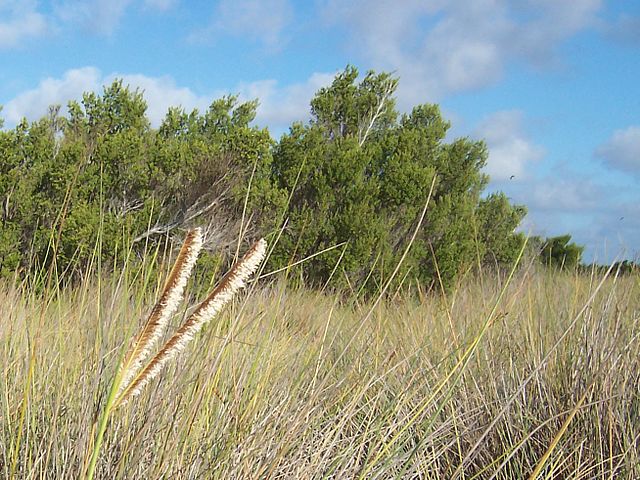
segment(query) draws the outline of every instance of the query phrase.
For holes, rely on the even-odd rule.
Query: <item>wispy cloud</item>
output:
[[[116,29],[124,15],[126,10],[132,2],[132,0],[97,0],[93,1],[81,0],[66,0],[61,3],[57,4],[55,8],[55,15],[64,23],[69,23],[81,25],[89,31],[95,33],[107,35],[112,33]]]
[[[610,205],[607,211],[585,211],[580,213],[557,210],[537,210],[531,207],[527,217],[520,229],[525,232],[545,236],[552,236],[570,234],[575,242],[586,247],[584,257],[584,261],[606,264],[615,260],[630,259],[640,260],[640,222],[637,209],[633,203]]]
[[[596,184],[591,179],[578,177],[566,177],[555,174],[540,180],[529,186],[530,190],[528,204],[533,210],[542,211],[569,213],[593,211],[606,206],[602,199],[605,192],[604,186]]]
[[[260,103],[258,109],[256,120],[257,124],[268,126],[276,131],[284,130],[295,121],[306,121],[310,115],[310,102],[314,94],[321,88],[330,84],[336,73],[313,73],[305,82],[283,85],[272,79],[240,84],[236,90],[242,99],[247,100],[258,99]]]
[[[603,160],[608,166],[640,177],[640,126],[629,126],[628,128],[615,131],[608,141],[596,149],[595,155]]]
[[[46,34],[50,29],[47,21],[44,15],[38,12],[36,3],[28,0],[23,1],[5,0],[0,3],[0,49],[12,48],[21,45],[21,43],[30,38],[37,38]]]
[[[585,260],[589,262],[606,263],[627,258],[640,260],[640,212],[637,203],[627,202],[608,202],[598,210],[566,211],[558,209],[539,210],[534,207],[530,207],[530,212],[527,218],[527,223],[533,233],[548,236],[571,234],[574,241],[581,245],[586,245]]]
[[[166,11],[176,5],[179,0],[116,0],[61,0],[52,4],[51,12],[45,14],[38,7],[38,2],[34,0],[0,0],[0,49],[14,48],[22,45],[28,39],[41,37],[47,34],[58,34],[70,25],[75,26],[79,25],[83,27],[89,32],[104,35],[112,34],[116,30],[130,7],[137,3],[144,6],[148,10]]]
[[[236,37],[247,38],[261,43],[269,50],[277,51],[284,45],[283,34],[285,29],[293,19],[293,7],[288,0],[220,0],[216,7],[209,25],[203,29],[197,30],[191,35],[190,40],[195,41],[209,41],[220,35],[231,35]]]
[[[524,116],[522,111],[513,110],[496,112],[483,120],[474,132],[474,136],[485,140],[489,149],[489,156],[485,170],[490,176],[492,181],[500,181],[511,180],[517,182],[524,180],[529,176],[529,168],[533,162],[541,160],[544,155],[544,150],[527,137],[524,127]]]
[[[121,78],[125,85],[142,90],[148,105],[147,115],[153,126],[159,126],[169,107],[181,107],[188,111],[195,108],[203,111],[208,107],[213,99],[230,94],[238,95],[241,101],[258,99],[260,103],[258,109],[256,123],[261,126],[268,126],[276,131],[284,131],[293,121],[309,119],[309,103],[314,93],[320,88],[331,83],[335,73],[314,73],[304,82],[282,85],[275,80],[264,80],[239,84],[229,89],[220,89],[204,95],[198,94],[189,88],[176,85],[175,80],[171,76],[154,77],[138,74],[128,74],[112,73],[104,75],[96,67],[88,66],[67,71],[59,78],[45,78],[34,88],[23,92],[7,102],[2,113],[8,127],[17,124],[24,116],[29,120],[36,120],[45,114],[49,106],[55,104],[66,105],[69,100],[79,100],[84,92],[101,91],[103,86],[111,84],[116,78]]]
[[[505,184],[505,190],[515,203],[527,205],[528,213],[521,227],[521,231],[544,236],[552,236],[570,233],[577,243],[586,246],[585,261],[609,262],[617,258],[635,258],[640,252],[640,198],[637,191],[621,188],[607,180],[590,177],[578,171],[564,167],[555,167],[546,175],[517,184]]]
[[[110,35],[115,32],[130,8],[135,5],[142,5],[145,9],[165,11],[176,5],[178,0],[146,0],[142,1],[128,0],[64,0],[54,6],[54,14],[57,19],[64,24],[74,24],[82,26],[91,33],[102,35]]]
[[[37,87],[21,93],[6,103],[3,113],[8,126],[15,125],[23,118],[34,120],[44,115],[50,105],[58,104],[65,105],[70,99],[79,99],[83,92],[97,90],[100,86],[100,73],[95,67],[85,67],[67,71],[62,78],[47,78],[41,81]]]
[[[113,73],[105,76],[96,67],[84,67],[67,71],[61,78],[47,78],[41,81],[38,86],[18,95],[6,104],[3,113],[7,122],[7,126],[15,125],[24,117],[31,121],[39,118],[46,113],[48,106],[55,104],[65,105],[71,100],[80,100],[84,92],[100,91],[104,85],[109,85],[117,78],[123,79],[123,83],[133,88],[141,89],[148,104],[147,114],[152,124],[156,126],[160,124],[170,106],[181,106],[188,110],[195,108],[204,109],[211,103],[211,97],[198,95],[188,88],[177,86],[172,78],[167,76],[159,77],[151,77],[139,74],[121,74]]]
[[[145,99],[148,105],[147,115],[153,126],[158,126],[164,118],[170,106],[171,107],[181,107],[188,111],[195,109],[202,111],[208,107],[213,99],[212,95],[200,95],[191,90],[190,88],[178,86],[172,77],[168,76],[156,77],[151,77],[140,74],[120,74],[114,73],[105,77],[102,84],[109,84],[117,78],[122,78],[124,84],[129,85],[133,88],[138,88],[143,91]]]
[[[339,0],[326,0],[320,3],[327,21],[347,28],[352,52],[373,63],[374,68],[397,71],[402,79],[399,92],[402,104],[437,100],[448,94],[480,88],[493,84],[502,78],[507,63],[511,60],[522,60],[537,66],[554,63],[558,46],[564,40],[593,24],[602,4],[602,0],[578,0],[570,2],[560,2],[552,0],[477,0],[473,1],[407,0],[399,9],[397,3],[389,0],[359,0],[347,3]]]

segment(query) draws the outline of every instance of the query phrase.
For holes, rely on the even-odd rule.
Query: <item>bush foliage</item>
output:
[[[0,230],[0,267],[3,275],[37,266],[82,271],[98,252],[102,265],[109,266],[133,243],[135,252],[163,242],[182,229],[198,224],[210,227],[210,247],[229,255],[234,254],[238,237],[270,236],[279,239],[270,260],[272,268],[279,268],[323,250],[341,245],[296,267],[295,276],[312,285],[357,286],[374,290],[390,275],[417,226],[417,221],[434,184],[429,210],[399,276],[430,285],[440,281],[446,286],[453,284],[460,274],[480,265],[502,266],[514,261],[525,239],[514,231],[527,211],[523,206],[512,205],[503,193],[483,194],[489,178],[481,171],[488,157],[485,143],[467,138],[447,140],[448,123],[434,104],[417,105],[410,113],[399,115],[393,103],[397,80],[388,74],[371,72],[360,78],[356,69],[348,66],[329,86],[318,91],[311,102],[311,119],[306,123],[296,123],[276,142],[266,129],[253,124],[258,101],[241,102],[234,95],[215,100],[205,112],[170,108],[158,129],[150,126],[142,93],[116,81],[99,94],[85,93],[80,101],[70,102],[65,116],[56,106],[42,119],[31,123],[25,120],[11,130],[0,130],[0,195],[2,222]]]

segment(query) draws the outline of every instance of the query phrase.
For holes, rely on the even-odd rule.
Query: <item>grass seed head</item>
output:
[[[118,394],[121,394],[126,386],[131,383],[140,368],[163,333],[169,320],[174,314],[183,297],[185,287],[194,267],[203,243],[202,232],[199,227],[188,232],[174,265],[168,277],[159,301],[152,310],[145,325],[125,356],[120,368],[121,379]]]
[[[196,309],[185,322],[148,363],[130,384],[123,387],[116,401],[116,406],[124,404],[131,398],[140,394],[145,385],[155,378],[167,363],[185,349],[188,344],[208,321],[212,319],[233,297],[237,291],[244,287],[250,275],[258,268],[266,253],[266,241],[262,239],[253,245],[240,261],[235,264],[224,277],[219,284],[211,293]]]

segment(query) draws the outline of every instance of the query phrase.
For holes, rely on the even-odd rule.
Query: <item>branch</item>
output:
[[[365,131],[363,136],[359,139],[359,146],[362,147],[375,123],[378,119],[382,113],[383,108],[385,104],[392,92],[393,86],[391,82],[388,82],[385,90],[380,98],[375,112],[371,117],[368,125]],[[360,136],[360,129],[359,134],[360,138]]]
[[[219,203],[228,190],[228,187],[218,196],[212,201],[203,207],[195,210],[202,201],[205,196],[204,194],[196,200],[184,213],[181,218],[178,218],[164,225],[156,225],[133,239],[133,243],[136,243],[154,235],[165,234],[176,228],[187,224],[193,220],[209,211]]]

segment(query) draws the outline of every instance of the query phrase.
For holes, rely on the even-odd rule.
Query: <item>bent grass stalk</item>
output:
[[[590,386],[586,389],[574,407],[569,413],[569,414],[554,437],[546,451],[537,464],[534,470],[530,475],[529,480],[536,480],[540,475],[548,460],[559,443],[562,437],[568,428],[573,419],[579,410],[594,386],[594,382],[592,382]]]
[[[426,427],[430,429],[437,417],[444,408],[446,401],[452,397],[455,388],[469,364],[481,341],[489,329],[496,317],[498,309],[515,274],[526,247],[525,241],[507,278],[497,297],[489,314],[481,326],[479,331],[453,367],[439,383],[432,390],[431,394],[416,408],[407,422],[384,444],[371,461],[364,466],[358,478],[363,479],[390,450],[402,436],[417,420],[428,407],[433,405],[435,400],[448,384],[450,387],[442,401],[438,404],[435,412],[430,418]],[[454,472],[454,478],[458,474]]]
[[[120,366],[120,372],[122,376],[118,392],[119,396],[125,387],[130,384],[134,376],[150,353],[154,345],[158,341],[168,322],[175,312],[183,296],[184,289],[194,266],[202,246],[202,231],[198,228],[189,232],[179,253],[167,280],[160,298],[152,310],[144,327],[130,348]]]
[[[195,310],[155,356],[142,366],[180,302],[188,279],[191,273],[202,245],[202,234],[199,228],[188,233],[169,276],[159,300],[152,310],[145,325],[125,355],[118,368],[110,389],[93,445],[89,448],[91,454],[85,478],[89,480],[93,479],[100,450],[110,415],[117,408],[141,393],[144,386],[157,376],[165,365],[183,351],[200,329],[218,313],[237,291],[244,287],[247,280],[256,270],[266,255],[266,243],[264,239],[257,241],[247,252],[242,259],[233,266],[212,292]]]

